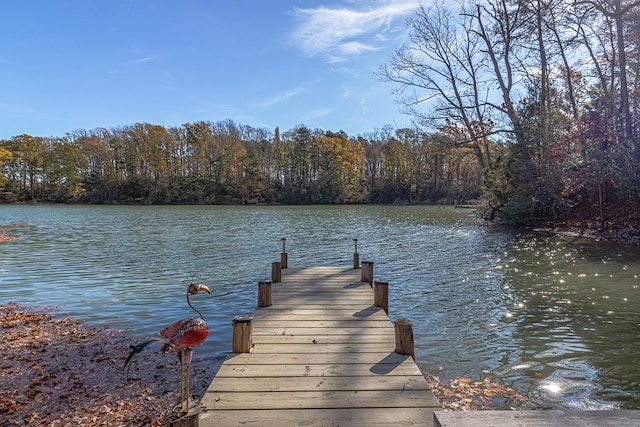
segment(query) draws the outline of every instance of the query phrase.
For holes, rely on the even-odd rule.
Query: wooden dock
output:
[[[250,353],[231,354],[225,361],[202,400],[207,412],[200,415],[199,425],[204,427],[248,425],[263,426],[401,426],[408,425],[433,426],[433,412],[441,408],[411,356],[397,354],[394,329],[384,310],[373,305],[374,295],[368,282],[361,282],[361,270],[338,267],[282,269],[282,282],[271,284],[272,306],[256,308],[251,322],[253,347]]]

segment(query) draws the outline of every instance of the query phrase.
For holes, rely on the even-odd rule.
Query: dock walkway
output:
[[[245,425],[266,426],[374,426],[433,425],[433,412],[441,408],[412,357],[395,353],[395,329],[382,308],[373,306],[374,296],[369,284],[361,281],[360,270],[337,267],[311,267],[282,269],[282,282],[272,284],[272,307],[256,308],[252,322],[253,348],[250,353],[232,354],[225,361],[202,400],[207,412],[200,415],[199,425],[204,427]]]

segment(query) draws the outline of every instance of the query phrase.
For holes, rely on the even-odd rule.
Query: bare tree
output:
[[[461,144],[472,148],[482,168],[490,168],[491,158],[488,142],[488,136],[506,130],[496,128],[495,107],[490,101],[492,88],[482,44],[476,35],[472,15],[457,13],[440,1],[429,7],[422,4],[408,22],[410,30],[410,43],[397,49],[392,56],[390,62],[379,68],[378,74],[381,79],[396,84],[395,92],[405,112],[413,116],[418,126],[440,130],[447,128],[456,128],[462,132]]]
[[[602,14],[605,18],[612,19],[615,27],[616,47],[618,59],[618,68],[620,86],[619,90],[620,98],[620,113],[623,121],[624,137],[627,141],[632,141],[634,136],[633,122],[632,117],[629,99],[629,86],[627,76],[627,55],[625,47],[624,26],[624,21],[626,17],[632,10],[640,5],[640,1],[637,0],[624,2],[623,0],[601,0],[587,1],[582,0],[574,2],[578,5],[583,4],[590,5]]]

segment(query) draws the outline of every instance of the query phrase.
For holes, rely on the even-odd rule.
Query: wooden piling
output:
[[[385,313],[388,315],[388,281],[375,280],[374,300],[374,304],[376,307],[380,307],[384,309]]]
[[[199,427],[199,414],[197,413],[193,415],[181,416],[172,411],[165,419],[165,427]]]
[[[272,275],[271,273],[272,279],[272,283],[278,283],[282,281],[282,276],[281,272],[282,268],[282,265],[280,261],[276,262],[273,262],[272,265]]]
[[[355,269],[359,269],[360,267],[359,261],[358,244],[358,239],[356,238],[353,239],[354,243],[354,247],[353,262],[353,268]]]
[[[268,280],[259,281],[258,288],[258,307],[268,307],[272,305],[272,285],[271,287],[272,282]]]
[[[415,361],[414,342],[413,329],[411,320],[404,318],[397,318],[394,323],[396,347],[395,352],[403,355],[411,355]]]
[[[362,264],[361,277],[361,281],[369,283],[371,287],[373,287],[374,267],[374,263],[370,261],[363,261]]]
[[[286,238],[281,238],[282,244],[281,263],[281,268],[283,269],[287,269],[288,267],[288,255],[286,251]]]
[[[239,315],[234,317],[233,322],[233,332],[232,353],[250,353],[253,345],[252,340],[253,315],[246,314],[244,315]]]

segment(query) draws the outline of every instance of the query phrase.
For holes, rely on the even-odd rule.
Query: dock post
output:
[[[359,255],[357,246],[358,240],[357,238],[354,238],[354,243],[355,249],[354,247],[353,262],[353,269],[358,269],[360,268]]]
[[[233,332],[232,353],[247,353],[251,352],[252,346],[252,327],[253,315],[247,314],[235,316],[233,320]]]
[[[272,272],[271,276],[272,280],[272,283],[278,283],[282,281],[281,274],[282,265],[281,261],[277,261],[272,263]]]
[[[394,323],[396,348],[395,352],[402,355],[410,355],[415,361],[414,342],[413,329],[411,320],[404,318],[397,318]]]
[[[383,308],[386,314],[388,315],[388,281],[375,280],[374,301],[374,306]]]
[[[374,263],[370,261],[363,261],[362,264],[361,277],[361,281],[369,283],[371,287],[373,287],[374,267]]]
[[[177,413],[171,412],[165,419],[165,427],[199,427],[199,414],[189,415],[180,417]]]
[[[281,238],[282,244],[281,263],[281,268],[283,269],[287,269],[288,267],[288,255],[286,252],[286,238]]]
[[[272,291],[272,285],[271,287],[272,282],[268,280],[259,281],[258,288],[258,307],[268,307],[272,305],[272,300],[271,296],[272,294],[271,289]]]

